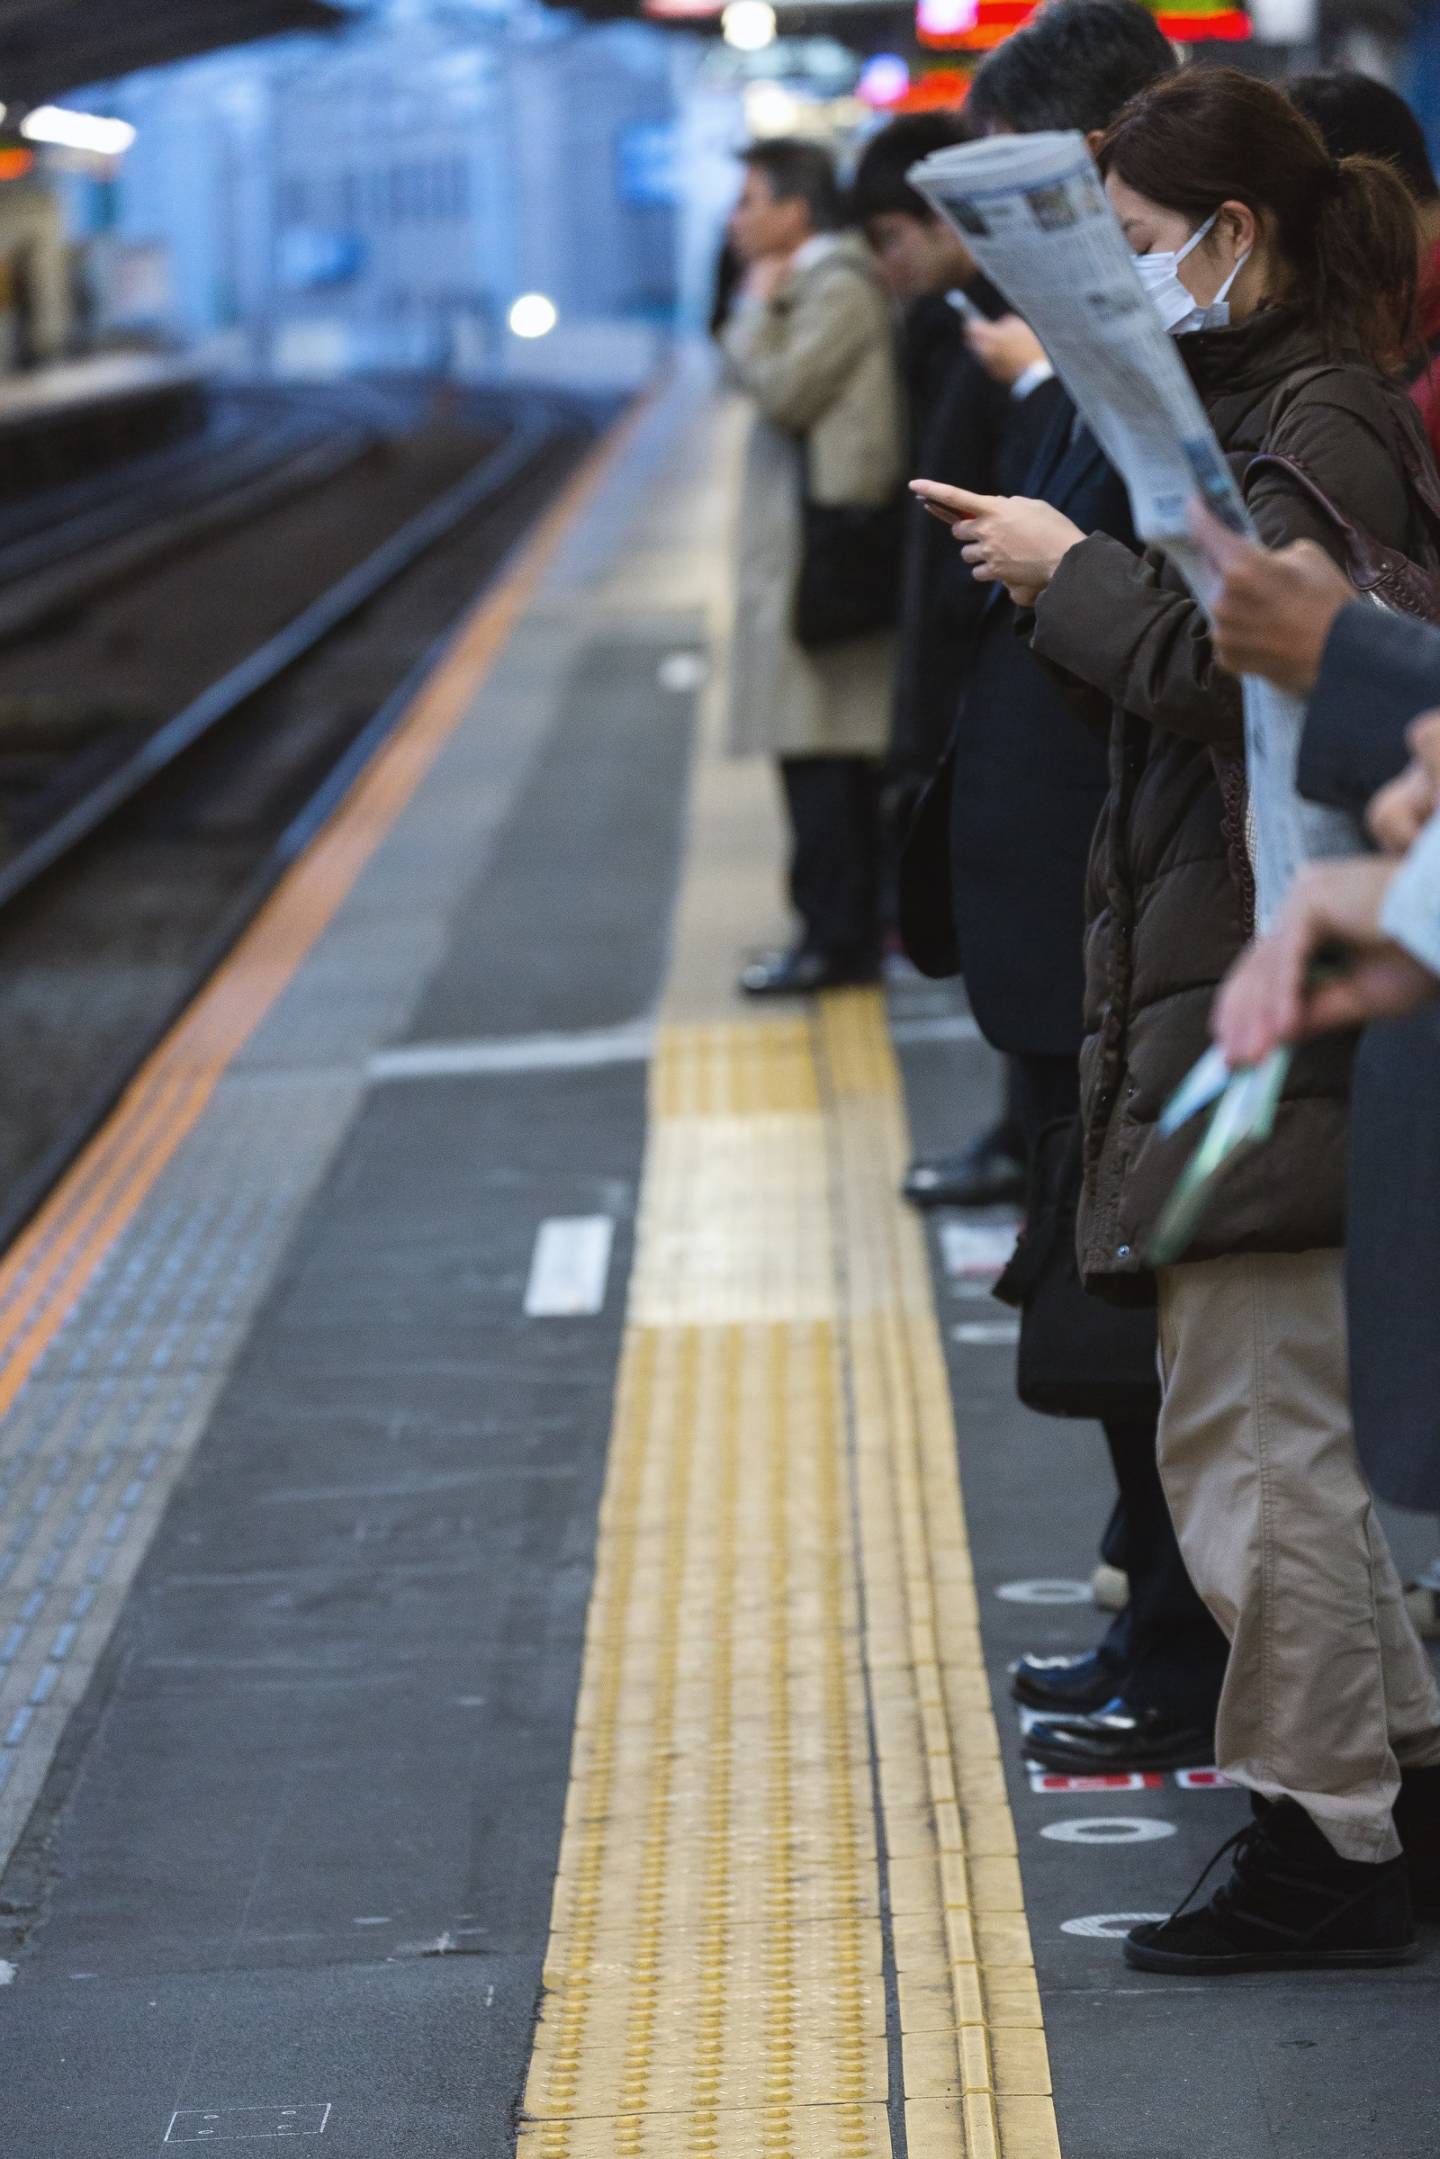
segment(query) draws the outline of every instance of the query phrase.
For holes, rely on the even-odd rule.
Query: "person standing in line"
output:
[[[1261,676],[1309,701],[1297,772],[1303,794],[1367,820],[1389,857],[1407,857],[1398,901],[1393,898],[1395,862],[1372,858],[1307,872],[1275,932],[1241,961],[1217,1009],[1217,1029],[1232,1060],[1261,1055],[1283,1035],[1308,1036],[1324,1023],[1366,1024],[1357,1058],[1350,1138],[1347,1286],[1352,1403],[1361,1464],[1380,1496],[1417,1511],[1440,1514],[1440,1116],[1440,1014],[1428,1006],[1436,963],[1426,943],[1426,912],[1440,935],[1440,712],[1440,627],[1366,604],[1327,556],[1303,541],[1274,554],[1229,534],[1197,506],[1194,529],[1220,580],[1215,616],[1216,654],[1230,672]],[[1423,1797],[1423,1780],[1411,1771],[1402,1794],[1409,1852],[1427,1820],[1434,1850],[1431,1904],[1440,1908],[1440,1788]],[[1366,962],[1302,998],[1294,975],[1321,941],[1352,946]],[[1438,1561],[1406,1590],[1407,1610],[1423,1635],[1434,1622],[1440,1578]],[[1257,990],[1266,1033],[1247,1033]]]
[[[747,271],[740,297],[720,335],[730,378],[754,403],[741,492],[730,694],[730,745],[735,754],[769,753],[778,760],[791,837],[790,893],[802,930],[791,949],[756,956],[743,970],[740,987],[751,996],[790,995],[876,981],[881,972],[882,761],[887,747],[894,667],[894,631],[876,631],[814,649],[799,643],[793,619],[805,544],[804,502],[877,510],[894,500],[904,467],[901,398],[891,306],[863,238],[843,230],[843,201],[831,157],[815,143],[779,138],[756,143],[743,154],[744,182],[729,232]]]
[[[1440,192],[1423,129],[1415,113],[1395,89],[1358,72],[1338,71],[1302,75],[1285,85],[1293,102],[1319,129],[1333,158],[1364,155],[1391,163],[1416,204],[1421,254],[1419,309],[1420,352],[1409,362],[1410,390],[1423,416],[1433,451],[1440,457]]]
[[[1062,396],[1040,343],[983,277],[961,238],[908,183],[908,171],[926,155],[967,139],[971,132],[960,113],[937,112],[903,116],[879,130],[867,143],[852,184],[852,205],[892,291],[905,303],[906,384],[911,425],[910,470],[937,473],[982,491],[1019,483]],[[946,753],[981,630],[987,599],[934,519],[912,515],[905,531],[891,760],[911,809]],[[1021,1134],[1012,1109],[962,1152],[913,1162],[904,1183],[904,1196],[923,1208],[1017,1203],[1024,1199],[1026,1175]],[[1008,346],[1015,376],[1012,384],[996,378],[972,349],[966,330],[973,323]],[[949,971],[962,971],[958,951]]]
[[[1028,613],[992,584],[982,584],[988,599],[950,750],[912,831],[903,866],[902,918],[910,951],[924,972],[946,973],[962,962],[973,1011],[985,1038],[1012,1060],[1020,1132],[1028,1155],[1046,1125],[1078,1115],[1084,1018],[1085,877],[1093,833],[1109,787],[1106,748],[1027,646]],[[1119,1498],[1101,1552],[1129,1580],[1130,1600],[1095,1649],[1076,1656],[1026,1655],[1011,1675],[1017,1700],[1057,1721],[1035,1726],[1026,1742],[1031,1758],[1067,1774],[1112,1774],[1207,1765],[1227,1652],[1223,1635],[1191,1583],[1176,1541],[1156,1465],[1157,1385],[1153,1412],[1103,1421]],[[983,63],[966,110],[983,133],[1003,134],[1079,128],[1095,143],[1131,95],[1175,74],[1177,58],[1151,13],[1136,0],[1054,0]],[[1016,491],[1041,500],[1062,528],[1104,532],[1128,548],[1134,541],[1127,492],[1058,385],[1043,437]],[[981,335],[982,356],[1007,373],[994,334]],[[1003,506],[1004,497],[967,494],[967,501]],[[1110,1342],[1099,1314],[1096,1340]]]
[[[1111,708],[1111,789],[1092,864],[1081,1249],[1086,1280],[1118,1297],[1158,1294],[1164,1388],[1159,1452],[1166,1493],[1190,1572],[1232,1641],[1215,1740],[1219,1767],[1255,1798],[1254,1822],[1227,1846],[1232,1871],[1206,1905],[1132,1930],[1125,1958],[1141,1970],[1190,1975],[1396,1964],[1418,1955],[1404,1813],[1407,1772],[1426,1805],[1440,1760],[1440,1698],[1357,1461],[1345,1361],[1343,1164],[1349,1058],[1344,1043],[1308,1047],[1289,1074],[1270,1145],[1232,1165],[1182,1262],[1151,1271],[1148,1240],[1194,1137],[1163,1138],[1159,1112],[1207,1045],[1212,994],[1249,937],[1254,915],[1249,788],[1274,783],[1247,770],[1240,685],[1218,667],[1210,627],[1174,565],[1056,522],[1048,505],[1009,503],[965,527],[965,552],[978,571],[1034,599],[1036,653]],[[1106,187],[1155,308],[1175,338],[1263,537],[1275,545],[1306,536],[1343,561],[1348,528],[1433,571],[1440,568],[1434,473],[1420,420],[1396,372],[1411,340],[1418,280],[1414,209],[1393,170],[1369,159],[1332,160],[1318,132],[1272,84],[1216,68],[1179,77],[1134,99],[1099,147]]]

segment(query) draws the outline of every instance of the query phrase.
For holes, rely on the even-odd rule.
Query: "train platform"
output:
[[[1137,1916],[1165,1914],[1246,1811],[1212,1773],[1074,1790],[1029,1772],[1004,1674],[1018,1652],[1089,1647],[1100,1626],[1086,1588],[1108,1502],[1101,1435],[1032,1418],[1013,1399],[1013,1320],[987,1293],[1015,1226],[1002,1216],[918,1222],[895,1196],[911,1146],[952,1146],[992,1111],[997,1075],[956,990],[908,978],[779,1013],[740,1006],[736,957],[783,932],[771,775],[719,754],[737,416],[688,362],[624,421],[447,644],[396,728],[0,1267],[0,2016],[6,2159],[146,2159],[176,2146],[318,2138],[339,2158],[721,2159],[1432,2159],[1440,1934],[1402,1971],[1199,1984],[1126,1973],[1116,1939]],[[1429,1558],[1426,1524],[1400,1523],[1401,1559]]]

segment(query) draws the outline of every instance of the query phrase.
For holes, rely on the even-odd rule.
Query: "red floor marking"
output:
[[[1031,1788],[1034,1792],[1045,1794],[1087,1794],[1123,1791],[1160,1790],[1165,1780],[1159,1773],[1123,1773],[1086,1776],[1070,1776],[1032,1767],[1030,1771]]]
[[[1174,1773],[1176,1783],[1181,1790],[1205,1790],[1234,1788],[1229,1779],[1215,1768],[1182,1770]]]

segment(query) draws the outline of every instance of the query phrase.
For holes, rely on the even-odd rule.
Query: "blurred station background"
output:
[[[140,11],[66,0],[0,6],[0,365],[13,372],[113,350],[192,351],[223,372],[307,380],[398,368],[474,381],[518,376],[625,382],[645,373],[668,334],[705,323],[721,226],[736,185],[732,151],[747,136],[799,132],[850,143],[886,112],[957,102],[974,61],[1032,11],[1021,0],[780,0],[597,0],[564,9],[540,0],[162,0]],[[1423,0],[1166,0],[1156,11],[1175,38],[1268,69],[1315,49],[1399,81],[1440,128],[1440,7]]]

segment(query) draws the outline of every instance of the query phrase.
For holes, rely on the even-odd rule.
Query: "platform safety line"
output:
[[[834,1152],[839,1248],[846,1276],[843,1325],[854,1394],[864,1571],[876,1660],[905,1648],[923,1736],[924,1795],[937,1849],[891,1889],[901,1910],[897,1946],[911,2151],[940,2149],[957,2116],[965,2159],[1058,2159],[1059,2145],[1041,2008],[996,1721],[988,1687],[960,1484],[953,1409],[922,1232],[895,1197],[909,1150],[900,1083],[878,998],[833,998],[822,1004],[820,1064]],[[936,1886],[954,2030],[934,2033],[935,1913],[920,1913],[919,1881]],[[906,1764],[882,1729],[881,1778],[886,1810],[902,1822],[914,1790]],[[899,1568],[892,1572],[888,1530],[898,1536]]]
[[[542,2004],[520,2123],[522,2159],[894,2159],[1058,2159],[1043,2029],[978,1624],[955,1457],[953,1419],[923,1243],[895,1197],[907,1150],[899,1081],[878,996],[826,998],[817,1018],[663,1028],[650,1086],[651,1119]],[[833,1278],[817,1296],[816,1256]]]
[[[271,895],[237,945],[136,1075],[107,1121],[0,1263],[0,1415],[9,1409],[93,1277],[200,1118],[225,1072],[291,982],[461,721],[496,663],[566,535],[626,450],[646,408],[643,399],[588,457],[497,584],[463,620],[443,657],[393,732]]]

